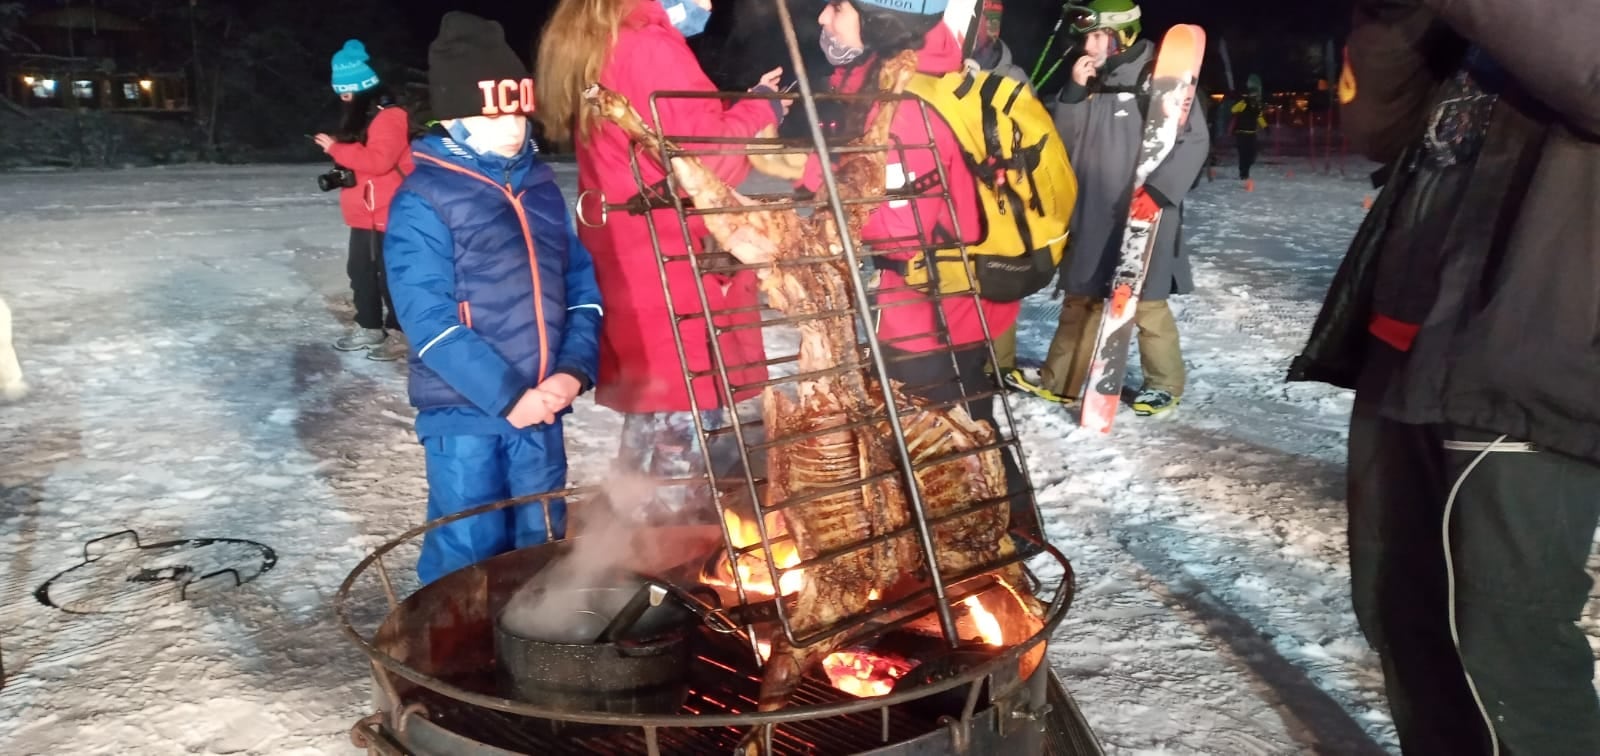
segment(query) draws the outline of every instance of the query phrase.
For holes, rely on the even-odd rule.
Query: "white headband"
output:
[[[1101,27],[1109,27],[1126,25],[1141,19],[1141,11],[1137,5],[1130,10],[1122,11],[1101,12],[1097,14]]]

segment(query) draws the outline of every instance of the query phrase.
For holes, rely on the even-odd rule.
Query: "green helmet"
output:
[[[1092,0],[1086,5],[1098,14],[1100,27],[1115,30],[1122,39],[1124,44],[1130,44],[1142,31],[1140,7],[1132,0]]]

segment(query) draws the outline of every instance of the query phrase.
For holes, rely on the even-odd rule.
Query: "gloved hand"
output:
[[[1161,209],[1161,205],[1144,186],[1142,186],[1134,192],[1130,208],[1130,217],[1146,220],[1152,220]]]

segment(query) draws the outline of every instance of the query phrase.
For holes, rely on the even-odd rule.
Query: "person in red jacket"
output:
[[[339,195],[344,222],[351,228],[347,269],[353,296],[356,328],[335,342],[334,347],[342,351],[366,351],[369,359],[391,361],[404,357],[407,349],[401,338],[390,338],[388,331],[400,332],[384,276],[382,249],[390,204],[404,177],[412,168],[409,140],[409,119],[368,64],[368,54],[360,40],[349,40],[332,58],[332,87],[343,103],[343,117],[337,136],[319,132],[313,139],[350,176]]]
[[[1003,334],[1017,321],[1021,305],[957,296],[942,298],[937,306],[927,293],[905,288],[905,263],[919,253],[916,249],[873,259],[880,276],[876,301],[880,307],[877,334],[883,346],[891,378],[904,382],[906,390],[938,403],[993,392],[994,384],[984,370],[989,354],[979,308],[992,336]],[[891,192],[942,168],[949,182],[950,203],[935,190],[913,200],[899,200],[877,206],[862,231],[863,242],[877,250],[956,238],[976,239],[982,227],[976,184],[951,127],[930,108],[901,106],[892,120],[891,141],[910,145],[927,144],[930,125],[936,150],[912,148],[887,153],[887,187]],[[962,69],[962,49],[954,33],[942,22],[947,0],[844,0],[827,4],[820,16],[822,49],[835,69],[831,83],[836,91],[867,94],[877,89],[881,63],[907,49],[918,51],[918,72],[937,76]],[[997,427],[992,396],[966,402],[969,415]],[[848,115],[842,128],[846,135],[861,134],[875,109]],[[1014,492],[1024,485],[1018,464],[1005,454],[1008,482]],[[812,162],[805,184],[818,185],[820,169]],[[916,240],[921,216],[921,241],[877,242],[873,240]]]
[[[582,106],[582,92],[596,82],[627,97],[649,120],[652,94],[659,91],[716,92],[685,40],[703,30],[710,13],[711,0],[561,0],[541,35],[537,69],[540,99],[538,115],[551,141],[575,143],[579,175],[578,221],[580,238],[592,254],[607,313],[603,328],[596,402],[626,415],[616,469],[622,473],[643,473],[659,479],[678,479],[705,474],[691,410],[698,408],[708,428],[723,423],[724,389],[731,388],[739,401],[759,393],[753,385],[768,377],[760,328],[727,332],[717,340],[732,388],[709,375],[694,379],[692,404],[673,330],[677,329],[689,370],[703,373],[712,367],[709,333],[704,320],[688,316],[702,312],[694,274],[686,259],[689,242],[699,251],[708,233],[701,219],[691,219],[687,241],[673,207],[657,208],[644,215],[598,209],[626,202],[640,194],[630,162],[635,150],[619,127],[590,116]],[[660,121],[652,124],[668,135],[747,138],[782,119],[784,108],[775,101],[746,100],[730,106],[718,99],[663,98],[655,103]],[[721,326],[759,322],[757,280],[752,272],[708,276],[703,280],[711,311],[742,310],[741,314],[719,317]],[[743,155],[700,158],[722,180],[737,185],[751,168]],[[647,187],[665,179],[659,163],[643,155],[637,164]],[[658,492],[657,501],[673,513],[683,509],[685,489],[675,487]],[[663,291],[652,237],[665,257],[670,304]],[[764,75],[758,88],[775,90],[781,68]]]

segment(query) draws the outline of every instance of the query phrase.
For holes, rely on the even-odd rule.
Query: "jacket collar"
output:
[[[494,154],[479,154],[454,139],[441,124],[431,129],[415,143],[416,148],[423,153],[469,169],[490,179],[498,184],[510,182],[514,185],[529,175],[530,170],[543,169],[543,173],[549,174],[549,169],[536,159],[537,148],[531,139],[519,154],[509,158]],[[544,180],[544,175],[534,177],[535,181]]]

